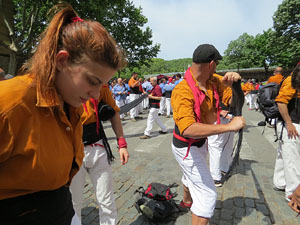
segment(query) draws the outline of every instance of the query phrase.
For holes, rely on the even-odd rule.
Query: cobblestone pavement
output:
[[[253,111],[248,111],[245,107],[243,112],[247,122],[247,126],[244,130],[244,135],[240,157],[240,162],[227,182],[221,188],[217,188],[218,198],[214,215],[209,224],[218,224],[222,225],[237,224],[257,225],[272,224],[276,224],[295,225],[300,224],[300,217],[296,217],[296,213],[289,208],[284,197],[284,193],[273,190],[272,181],[276,155],[277,143],[274,142],[274,129],[266,127],[263,136],[262,133],[263,127],[257,127],[257,123],[264,119],[260,113]],[[146,186],[152,182],[160,182],[166,184],[170,184],[176,182],[180,185],[181,172],[179,167],[172,154],[171,149],[172,132],[174,123],[172,118],[160,117],[164,123],[168,128],[168,134],[162,135],[158,133],[159,129],[155,124],[151,139],[143,140],[137,138],[142,135],[146,126],[147,114],[142,114],[143,119],[136,122],[132,122],[127,118],[123,123],[126,139],[128,143],[130,155],[130,159],[128,164],[124,166],[120,166],[119,159],[116,149],[117,148],[113,133],[108,123],[104,124],[109,141],[117,159],[112,166],[113,170],[115,197],[118,210],[118,225],[147,225],[149,224],[137,211],[134,206],[134,191],[141,186]],[[84,202],[82,212],[82,225],[99,225],[98,213],[98,209],[89,179],[87,178],[84,194]],[[188,213],[181,215],[174,221],[170,221],[166,223],[159,223],[165,225],[191,225],[191,215],[189,211]],[[181,185],[176,190],[178,193],[177,200],[180,201],[183,193]]]

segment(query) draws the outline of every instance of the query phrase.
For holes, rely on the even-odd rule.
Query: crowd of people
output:
[[[175,125],[171,147],[174,156],[182,171],[183,196],[179,207],[191,210],[193,225],[206,224],[213,215],[217,197],[216,187],[222,186],[224,176],[228,171],[232,162],[233,134],[245,126],[245,118],[232,115],[228,108],[232,105],[232,84],[242,79],[238,73],[228,72],[223,76],[216,74],[216,68],[222,57],[214,45],[202,44],[195,49],[192,58],[193,62],[184,75],[180,74],[170,77],[164,76],[160,79],[153,77],[143,82],[134,72],[129,80],[119,78],[115,80],[110,80],[117,72],[126,66],[126,58],[123,51],[102,25],[98,22],[80,18],[69,4],[60,4],[55,6],[56,12],[42,36],[32,57],[22,68],[20,76],[0,82],[0,222],[6,224],[39,224],[74,225],[81,224],[82,196],[86,173],[91,179],[99,209],[99,224],[117,224],[117,210],[113,196],[112,173],[111,164],[115,159],[106,137],[102,122],[109,120],[115,134],[122,166],[129,162],[129,155],[121,121],[127,116],[119,113],[121,107],[147,94],[142,103],[132,108],[129,113],[131,123],[141,118],[139,114],[145,109],[149,110],[146,127],[142,139],[150,139],[154,121],[162,129],[158,132],[165,135],[168,130],[158,116],[173,117]],[[300,198],[300,172],[299,168],[300,154],[299,134],[300,130],[299,102],[300,92],[300,65],[298,65],[290,76],[284,79],[280,76],[282,68],[278,67],[268,82],[281,82],[281,88],[276,99],[283,122],[283,137],[279,144],[274,173],[274,186],[277,190],[285,192],[289,206],[299,214]],[[251,79],[241,86],[250,110],[259,109],[255,99],[261,84],[254,85]],[[4,71],[0,70],[0,77],[4,77]],[[207,153],[211,156],[207,166]]]

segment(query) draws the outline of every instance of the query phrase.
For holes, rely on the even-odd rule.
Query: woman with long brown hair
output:
[[[23,67],[24,75],[0,83],[0,213],[1,224],[48,224],[62,225],[71,224],[74,213],[69,187],[71,180],[81,165],[83,156],[82,129],[80,114],[82,110],[81,104],[90,98],[98,99],[101,86],[106,83],[120,69],[124,66],[125,58],[114,40],[99,22],[80,19],[69,4],[54,6],[57,11],[42,36],[31,60]]]

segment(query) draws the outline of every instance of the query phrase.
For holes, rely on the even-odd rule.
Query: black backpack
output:
[[[259,90],[257,96],[257,101],[260,109],[263,114],[266,118],[266,121],[270,121],[269,120],[274,118],[278,118],[280,115],[277,104],[275,101],[275,99],[277,96],[279,92],[282,82],[279,84],[273,82],[265,85],[260,89]]]
[[[275,127],[275,135],[276,137],[275,142],[279,141],[277,140],[282,140],[283,129],[283,125],[281,130],[280,137],[278,137],[277,128],[277,119],[281,121],[283,121],[283,120],[279,111],[278,106],[275,100],[279,93],[279,91],[285,78],[279,84],[272,82],[265,85],[260,89],[259,90],[257,96],[257,100],[259,107],[261,111],[265,117],[265,122],[261,121],[258,125],[262,124],[265,126],[266,122],[268,122],[271,126],[271,123],[272,119],[276,119],[275,122],[274,129]],[[263,134],[264,133],[264,129],[262,133]]]
[[[179,185],[175,183],[170,185],[166,185],[159,183],[150,183],[145,191],[144,187],[140,187],[135,191],[136,197],[135,206],[139,213],[143,215],[150,221],[157,222],[175,219],[179,214],[180,211],[178,207],[173,198],[178,195],[176,192],[172,194],[171,188]]]

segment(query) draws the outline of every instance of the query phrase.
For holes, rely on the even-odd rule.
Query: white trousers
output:
[[[142,112],[143,110],[143,102],[141,102],[138,106],[138,114]],[[140,97],[143,95],[139,94],[139,98]]]
[[[122,100],[116,100],[116,104],[119,108],[123,106],[124,104],[125,106],[125,101],[127,100],[124,99],[120,99]],[[124,114],[121,114],[120,117],[122,120],[124,118]]]
[[[166,98],[165,97],[161,97],[160,104],[159,113],[162,114],[164,113],[166,106]]]
[[[162,122],[158,116],[158,113],[159,109],[157,108],[150,108],[148,117],[147,122],[147,126],[144,132],[144,135],[150,136],[151,131],[153,127],[154,122],[156,122],[159,127],[160,127],[163,132],[167,132],[167,128],[166,127]]]
[[[170,115],[172,111],[171,102],[171,98],[166,98],[166,104],[167,112],[167,116],[171,116]]]
[[[251,98],[250,97],[251,102],[249,104],[249,108],[252,109],[258,109],[259,107],[257,101],[257,94],[250,94]]]
[[[233,146],[234,132],[228,132],[220,134],[209,136],[208,139],[209,162],[210,167],[210,171],[213,179],[216,180],[220,181],[222,177],[221,172],[221,171],[228,172],[228,171],[233,159],[232,156]],[[230,121],[228,119],[221,117],[221,124],[226,124]]]
[[[251,94],[250,93],[246,95],[245,98],[247,105],[248,103],[250,108],[251,97]]]
[[[74,177],[71,183],[70,189],[72,194],[73,205],[76,213],[81,220],[81,212],[83,197],[83,193],[86,175],[87,172],[90,177],[99,209],[99,221],[100,225],[115,225],[117,221],[117,209],[115,204],[115,200],[113,195],[112,176],[112,172],[111,165],[108,164],[106,151],[103,147],[97,146],[86,146],[84,149],[85,157],[84,155],[83,163],[78,173]],[[103,145],[102,139],[98,143]]]
[[[187,148],[176,148],[172,143],[172,150],[175,157],[180,166],[183,173],[182,181],[185,186],[189,189],[193,202],[191,209],[191,212],[196,215],[201,217],[210,218],[213,216],[217,197],[216,189],[212,178],[209,171],[206,163],[207,153],[207,145],[206,143],[200,148],[195,146],[191,146],[190,151],[188,156],[183,160],[186,154]]]
[[[149,106],[149,99],[147,96],[143,101],[143,109],[147,109]]]
[[[292,193],[300,183],[300,138],[294,139],[289,139],[287,134],[287,130],[285,127],[283,130],[283,136],[282,138],[283,142],[280,142],[278,149],[274,172],[273,182],[275,187],[282,189],[286,188],[285,189],[286,198],[287,197],[292,194]],[[296,128],[298,133],[300,133],[300,125],[293,123]],[[281,125],[280,128],[278,131],[281,131]]]
[[[72,225],[81,225],[81,222],[77,214],[76,215],[76,211],[72,219],[71,224]]]
[[[130,112],[130,118],[134,118],[138,116],[139,110],[139,105],[137,105],[137,106],[131,109]],[[129,99],[130,97],[130,102],[131,102],[136,99],[138,99],[140,95],[138,94],[130,94]]]

